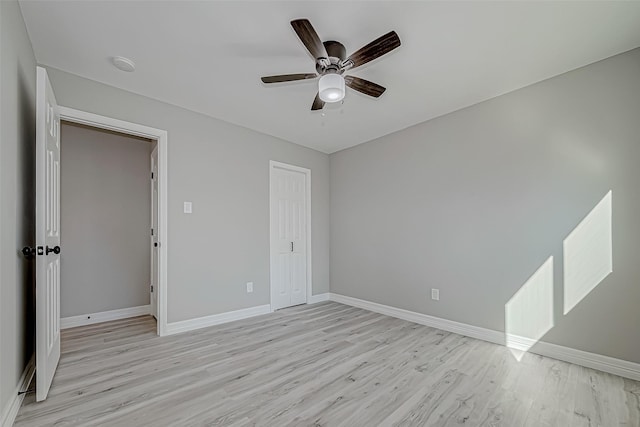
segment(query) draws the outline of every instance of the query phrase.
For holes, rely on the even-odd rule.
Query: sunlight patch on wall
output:
[[[563,242],[564,264],[564,315],[568,313],[606,277],[613,271],[612,260],[612,193],[610,190],[587,216],[582,220]]]
[[[554,326],[554,320],[553,311],[554,307],[553,292],[554,283],[553,274],[553,256],[550,256],[505,305],[505,320],[506,346],[517,351],[512,353],[519,361],[525,351],[526,352]]]

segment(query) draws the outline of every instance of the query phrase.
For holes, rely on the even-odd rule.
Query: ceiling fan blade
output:
[[[399,38],[395,31],[391,31],[368,44],[351,55],[347,60],[353,62],[353,68],[360,66],[388,53],[401,45],[400,39]]]
[[[351,88],[364,94],[377,98],[385,92],[386,88],[370,81],[360,78],[353,76],[345,76],[344,78],[346,86]]]
[[[320,110],[324,107],[325,103],[325,102],[321,100],[318,93],[315,98],[311,108],[311,110]]]
[[[299,19],[291,21],[292,27],[302,42],[311,54],[314,59],[323,58],[329,58],[325,48],[325,47],[309,20],[305,19]]]
[[[296,74],[278,75],[261,77],[262,83],[277,83],[284,82],[301,80],[317,78],[317,74],[313,74]]]

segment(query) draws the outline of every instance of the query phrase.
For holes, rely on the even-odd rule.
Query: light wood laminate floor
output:
[[[33,393],[26,397],[15,426],[201,426],[375,426],[379,425],[426,426],[640,426],[640,383],[541,356],[527,354],[518,362],[508,348],[332,302],[288,308],[271,314],[163,338],[155,336],[155,321],[148,316],[71,329],[63,331],[61,361],[47,401],[35,403]]]

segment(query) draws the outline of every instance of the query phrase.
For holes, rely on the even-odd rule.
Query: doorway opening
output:
[[[68,122],[60,121],[60,225],[65,231],[60,239],[65,252],[61,253],[60,274],[61,278],[60,301],[61,329],[151,314],[156,318],[152,280],[156,278],[151,267],[153,257],[157,251],[149,250],[149,234],[153,234],[152,211],[152,187],[149,182],[156,181],[149,163],[157,141]]]
[[[62,224],[68,223],[61,240],[67,240],[64,256],[75,257],[66,262],[62,259],[61,329],[145,315],[156,318],[156,335],[166,335],[166,317],[167,201],[166,197],[167,133],[164,131],[64,107],[59,107],[61,120]]]

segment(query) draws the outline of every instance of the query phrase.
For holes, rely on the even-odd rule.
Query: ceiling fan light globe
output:
[[[343,77],[338,74],[328,74],[321,77],[318,84],[319,86],[319,96],[321,100],[327,103],[333,103],[341,101],[345,95],[345,82]]]

